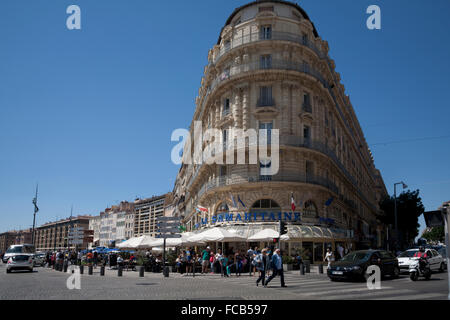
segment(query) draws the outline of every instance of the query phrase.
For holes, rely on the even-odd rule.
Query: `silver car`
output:
[[[33,255],[27,254],[19,254],[21,255],[17,255],[10,257],[7,263],[7,268],[6,272],[9,273],[14,270],[27,270],[31,272],[33,272],[34,262]]]

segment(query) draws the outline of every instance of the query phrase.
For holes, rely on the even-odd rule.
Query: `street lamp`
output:
[[[395,237],[397,246],[398,244],[398,227],[397,208],[397,201],[396,186],[398,185],[402,185],[403,189],[405,189],[409,187],[402,181],[403,182],[395,183],[394,186],[394,206],[395,224],[395,233],[396,233]]]

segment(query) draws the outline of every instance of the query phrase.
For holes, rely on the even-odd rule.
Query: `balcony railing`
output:
[[[307,47],[314,51],[320,58],[327,58],[326,54],[319,49],[314,43],[307,39],[304,39],[302,35],[286,32],[272,31],[270,37],[262,37],[260,33],[256,33],[233,38],[228,42],[220,49],[219,54],[215,58],[214,63],[218,62],[222,56],[231,50],[247,44],[264,41],[271,41],[275,40],[282,41],[288,41],[297,43]]]
[[[257,107],[266,107],[275,106],[275,100],[272,98],[267,98],[263,99],[258,99],[257,103]]]
[[[297,182],[317,185],[325,187],[336,193],[339,193],[337,186],[330,180],[323,177],[312,175],[307,175],[299,173],[282,172],[278,174],[271,176],[255,174],[232,175],[226,176],[220,176],[213,179],[204,184],[197,194],[197,197],[201,197],[205,193],[216,188],[232,185],[246,183],[269,182]]]

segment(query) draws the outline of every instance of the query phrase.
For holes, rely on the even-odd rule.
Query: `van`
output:
[[[4,255],[2,260],[4,264],[5,263],[9,262],[8,261],[12,256],[24,254],[34,255],[35,253],[35,249],[34,245],[28,244],[24,244],[22,245],[11,245],[8,249]]]

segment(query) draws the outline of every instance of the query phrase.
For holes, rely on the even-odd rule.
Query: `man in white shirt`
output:
[[[328,262],[328,267],[326,268],[330,269],[331,265],[331,262],[334,261],[333,253],[331,249],[332,248],[327,248],[327,252],[325,257],[324,260]]]

